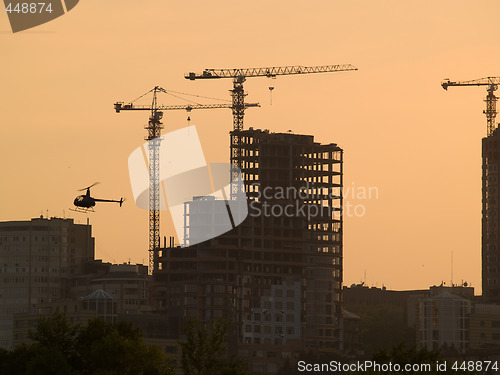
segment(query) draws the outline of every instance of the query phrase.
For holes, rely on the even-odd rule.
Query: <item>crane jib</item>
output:
[[[344,64],[342,65],[329,65],[306,67],[308,66],[295,66],[273,67],[257,68],[235,69],[206,69],[200,74],[192,72],[185,75],[185,78],[190,80],[201,79],[229,78],[244,77],[274,77],[278,75],[304,74],[345,71],[359,70],[351,64]]]

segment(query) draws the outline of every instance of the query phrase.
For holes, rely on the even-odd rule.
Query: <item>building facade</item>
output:
[[[34,314],[40,304],[55,302],[67,297],[70,293],[70,279],[83,272],[84,263],[94,259],[94,239],[91,234],[91,225],[74,224],[73,219],[47,218],[40,217],[29,221],[18,221],[0,222],[0,347],[9,348],[12,343],[12,327],[14,314]]]
[[[473,307],[473,311],[469,319],[469,349],[474,353],[491,356],[490,359],[494,358],[498,360],[500,359],[500,305],[482,304],[475,304]]]
[[[108,273],[92,280],[91,285],[93,291],[98,290],[102,290],[111,296],[116,306],[115,313],[134,314],[151,310],[148,297],[149,277],[147,274],[147,267],[142,265],[122,264],[112,264]]]
[[[426,348],[429,350],[441,349],[444,347],[452,348],[460,354],[464,354],[468,348],[469,336],[469,327],[468,320],[472,310],[472,303],[470,300],[445,292],[439,294],[428,298],[421,299],[419,303],[419,310],[417,332],[417,343],[420,348]]]

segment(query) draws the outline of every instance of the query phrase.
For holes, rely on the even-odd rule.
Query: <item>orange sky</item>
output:
[[[4,11],[0,11],[0,155],[1,159],[0,220],[26,220],[48,211],[49,216],[71,216],[83,223],[87,215],[69,212],[77,189],[98,181],[102,183],[91,192],[99,198],[129,198],[123,208],[102,203],[90,217],[97,243],[96,256],[107,261],[147,262],[147,212],[134,207],[126,158],[144,141],[146,113],[113,113],[113,102],[132,100],[156,85],[168,89],[227,99],[231,80],[187,82],[183,73],[211,68],[222,68],[353,63],[360,71],[300,76],[284,76],[271,81],[265,78],[250,78],[245,85],[249,102],[260,102],[263,108],[247,110],[244,126],[315,135],[319,142],[337,142],[345,151],[345,186],[377,187],[379,199],[348,199],[352,205],[364,205],[364,217],[346,217],[344,237],[344,284],[349,285],[366,279],[366,283],[396,289],[425,288],[451,279],[451,251],[454,255],[454,282],[468,281],[480,291],[481,143],[486,131],[483,100],[487,92],[482,88],[450,88],[447,93],[440,86],[441,79],[464,80],[499,75],[496,15],[500,13],[498,1],[372,1],[252,1],[183,2],[114,0],[83,0],[71,12],[51,22],[28,31],[12,34]],[[197,126],[209,162],[228,161],[228,134],[232,125],[230,110],[192,111],[191,123]],[[166,112],[165,129],[172,130],[186,125],[186,112]],[[181,104],[176,98],[163,97],[162,104]],[[268,86],[275,86],[271,107]],[[173,233],[162,224],[162,236]]]

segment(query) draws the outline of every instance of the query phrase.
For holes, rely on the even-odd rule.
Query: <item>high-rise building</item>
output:
[[[68,296],[70,292],[70,279],[83,272],[84,263],[94,259],[94,239],[91,235],[91,225],[74,224],[73,219],[47,218],[40,217],[29,221],[16,221],[0,222],[0,347],[9,348],[12,342],[12,323],[14,314],[28,314],[35,313],[40,304],[55,302]]]
[[[482,252],[482,293],[486,300],[493,302],[500,302],[500,189],[499,172],[500,150],[500,130],[496,129],[490,136],[483,138],[482,143]]]
[[[252,366],[251,370],[267,373],[275,373],[284,360],[300,350],[316,349],[335,350],[340,348],[340,328],[342,292],[342,176],[343,150],[335,144],[318,144],[312,136],[270,132],[251,129],[231,132],[231,161],[240,167],[248,200],[248,217],[236,228],[211,240],[185,248],[171,246],[160,250],[155,256],[156,261],[154,277],[158,284],[154,297],[159,308],[183,318],[195,318],[207,321],[225,317],[233,320],[234,328],[231,347]],[[198,196],[196,204],[203,204]]]

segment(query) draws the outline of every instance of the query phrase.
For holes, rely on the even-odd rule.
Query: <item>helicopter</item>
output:
[[[87,187],[79,190],[82,191],[86,190],[86,194],[77,196],[74,201],[75,209],[69,209],[72,211],[85,213],[89,211],[94,212],[94,207],[97,202],[110,202],[119,203],[120,207],[124,201],[124,197],[119,200],[114,200],[102,199],[94,198],[90,196],[90,188],[91,188],[99,183],[97,182]]]

